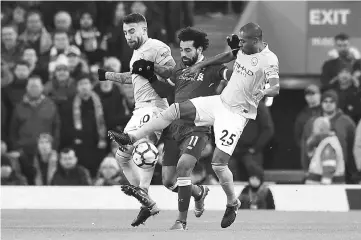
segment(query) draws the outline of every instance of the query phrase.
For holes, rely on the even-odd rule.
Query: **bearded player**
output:
[[[197,126],[206,126],[213,125],[215,134],[216,148],[213,155],[212,166],[227,197],[227,201],[226,210],[221,222],[221,227],[225,228],[231,225],[235,220],[240,203],[235,194],[234,189],[233,176],[228,166],[229,159],[233,152],[240,136],[249,119],[255,119],[257,114],[257,108],[260,100],[265,96],[274,97],[279,94],[279,76],[278,57],[269,49],[267,44],[262,39],[262,31],[259,25],[253,23],[249,23],[240,28],[239,37],[233,36],[229,43],[232,48],[232,51],[220,54],[210,59],[201,62],[184,70],[184,75],[191,75],[195,74],[205,67],[211,65],[226,63],[235,60],[233,72],[230,80],[221,95],[195,98],[185,102],[173,104],[158,117],[147,123],[137,130],[131,133],[122,133],[117,136],[117,142],[125,145],[130,144],[153,131],[164,129],[177,119],[182,119],[194,121]],[[264,88],[267,82],[271,86],[267,89]]]
[[[135,103],[135,109],[131,118],[123,131],[130,133],[138,128],[143,124],[153,118],[160,112],[169,106],[167,100],[159,96],[150,83],[148,79],[139,74],[139,70],[145,61],[150,61],[154,63],[153,66],[155,74],[154,77],[162,81],[170,77],[175,66],[175,62],[171,55],[171,50],[167,45],[160,41],[154,39],[148,38],[147,29],[147,21],[143,15],[135,13],[127,16],[123,19],[123,30],[129,47],[134,50],[130,65],[132,72],[120,73],[106,72],[101,69],[98,71],[99,81],[111,80],[119,82],[123,84],[133,84]],[[140,211],[136,219],[132,222],[131,226],[137,226],[142,223],[144,216],[148,217],[157,214],[159,211],[155,203],[147,194],[154,171],[154,167],[149,169],[142,169],[137,167],[133,161],[131,161],[133,147],[126,148],[120,147],[116,153],[116,158],[126,177],[130,184],[139,187],[145,197]],[[151,144],[157,142],[161,134],[161,131],[155,131],[143,137]]]
[[[178,193],[178,207],[179,213],[176,222],[171,228],[173,230],[186,230],[187,215],[191,196],[193,196],[195,201],[195,213],[196,217],[200,217],[204,211],[204,200],[207,195],[209,190],[207,186],[200,186],[192,185],[191,180],[191,173],[210,137],[211,131],[209,126],[195,126],[193,122],[178,119],[163,131],[164,147],[164,154],[162,166],[163,184],[169,189]],[[172,74],[171,80],[175,85],[175,102],[183,102],[196,97],[215,95],[222,80],[230,77],[231,73],[222,65],[216,65],[207,67],[190,76],[186,76],[182,73],[184,69],[204,60],[203,52],[208,48],[209,42],[207,38],[207,34],[192,28],[184,28],[179,34],[181,57],[182,61],[178,63]],[[133,195],[138,199],[137,194],[136,187],[134,187]],[[150,78],[152,72],[144,76]],[[113,132],[116,140],[117,132]]]
[[[196,217],[200,217],[204,211],[204,200],[207,195],[209,190],[207,186],[200,186],[192,185],[190,175],[196,163],[199,159],[202,151],[210,138],[211,128],[205,126],[197,127],[192,122],[181,120],[174,122],[167,128],[163,131],[164,149],[164,155],[162,165],[163,184],[170,190],[178,193],[179,214],[175,224],[170,228],[176,230],[185,230],[188,210],[191,196],[193,196],[195,201],[195,207],[194,212]],[[175,102],[182,102],[197,97],[215,95],[221,86],[220,84],[223,79],[230,77],[231,73],[222,65],[211,66],[201,70],[200,72],[193,76],[188,77],[184,76],[183,71],[186,68],[204,60],[203,52],[208,49],[209,43],[207,34],[192,28],[186,28],[181,30],[178,36],[180,42],[181,62],[178,62],[171,77],[171,81],[175,84]],[[141,200],[142,198],[137,195],[142,194],[136,186],[127,186],[132,189],[132,195]],[[149,70],[149,73],[144,73],[144,76],[151,79],[154,72]],[[152,62],[148,61],[149,67],[151,69]],[[148,66],[143,66],[143,69],[148,69]],[[114,135],[118,133],[110,131]]]

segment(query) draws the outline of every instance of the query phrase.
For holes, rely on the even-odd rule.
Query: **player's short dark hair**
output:
[[[263,34],[262,30],[258,24],[251,22],[250,22],[241,27],[240,32],[244,32],[249,35],[260,40],[262,40]]]
[[[340,40],[340,41],[344,41],[349,40],[349,35],[348,35],[344,33],[339,33],[341,34],[336,35],[334,38],[335,41]]]
[[[194,45],[195,48],[202,47],[204,52],[208,47],[209,45],[209,39],[207,38],[207,34],[204,32],[191,27],[187,27],[183,29],[182,29],[178,35],[178,39],[181,41],[194,41],[193,45]]]
[[[147,23],[146,19],[142,14],[136,13],[132,13],[124,17],[123,22],[123,23],[127,24],[136,23],[140,23],[142,22]]]

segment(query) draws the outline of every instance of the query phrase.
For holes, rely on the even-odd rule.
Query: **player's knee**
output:
[[[218,174],[223,172],[227,170],[228,166],[227,164],[216,164],[212,163],[212,168],[214,172],[218,175]]]
[[[132,156],[131,151],[122,151],[119,147],[118,150],[116,152],[115,157],[119,165],[122,166],[124,164],[128,164],[131,159]]]
[[[162,169],[162,181],[164,186],[170,190],[173,191],[177,190],[177,182],[176,167],[174,166],[163,166]]]
[[[178,164],[177,165],[177,175],[180,177],[189,177],[197,161],[197,160],[194,156],[187,154],[183,154],[179,160]]]
[[[180,116],[179,103],[172,103],[171,106],[161,113],[164,119],[171,121],[173,121],[180,118]]]
[[[214,151],[212,161],[212,165],[228,165],[229,159],[230,159],[230,155],[222,151],[216,147]]]

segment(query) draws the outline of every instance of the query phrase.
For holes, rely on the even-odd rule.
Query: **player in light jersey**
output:
[[[147,31],[147,23],[145,17],[140,14],[135,13],[127,16],[123,19],[123,29],[128,45],[134,50],[130,65],[132,72],[121,73],[107,72],[101,69],[98,71],[99,81],[110,80],[126,84],[133,84],[135,103],[135,109],[131,118],[123,132],[130,133],[137,129],[146,122],[150,120],[169,106],[167,100],[158,95],[148,80],[138,74],[142,63],[141,59],[154,62],[154,70],[157,80],[164,81],[171,76],[172,71],[176,64],[172,57],[170,48],[162,42],[154,39],[148,38]],[[127,148],[120,147],[116,153],[116,158],[130,184],[138,187],[147,193],[154,171],[154,167],[149,169],[142,169],[137,167],[131,159],[133,147]],[[154,201],[149,198],[148,194],[144,194],[146,198],[145,204],[141,208],[140,212],[131,225],[137,226],[150,216],[158,213],[159,211]],[[154,131],[145,136],[150,143],[154,143],[158,141],[162,131]],[[126,193],[126,186],[122,186],[124,189]],[[113,133],[110,130],[108,134]]]
[[[221,222],[221,227],[225,228],[231,225],[235,220],[240,203],[237,199],[234,191],[233,176],[228,167],[228,162],[237,144],[239,138],[248,120],[256,118],[258,103],[265,96],[274,97],[279,94],[278,57],[269,49],[267,44],[262,41],[262,29],[256,23],[249,23],[240,28],[239,38],[235,39],[239,42],[239,51],[235,50],[227,53],[223,53],[204,61],[184,70],[185,74],[194,74],[204,67],[215,64],[221,64],[236,60],[234,66],[233,73],[229,82],[221,95],[196,98],[180,103],[173,104],[158,117],[147,123],[137,130],[128,134],[124,133],[117,136],[117,141],[125,145],[130,144],[148,134],[156,130],[163,129],[178,119],[184,119],[193,120],[197,126],[213,125],[215,134],[216,148],[213,155],[212,166],[227,197],[227,205],[226,210]],[[267,82],[271,86],[267,89],[263,89]]]

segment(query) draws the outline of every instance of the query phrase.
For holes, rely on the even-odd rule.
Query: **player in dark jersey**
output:
[[[210,127],[203,127],[195,126],[193,122],[188,122],[184,120],[179,120],[174,122],[167,128],[163,131],[162,138],[164,142],[164,154],[162,168],[163,184],[169,189],[178,193],[178,204],[179,214],[177,220],[171,229],[183,230],[186,229],[186,222],[190,199],[193,195],[195,202],[195,213],[196,217],[200,217],[203,213],[204,209],[204,200],[209,191],[208,187],[192,185],[190,176],[193,169],[207,143],[210,138],[211,131]],[[186,28],[179,32],[180,48],[182,61],[177,63],[170,80],[175,84],[175,102],[182,102],[196,97],[216,95],[221,81],[231,76],[231,71],[228,71],[225,66],[221,65],[210,66],[203,69],[193,76],[189,77],[182,74],[184,69],[204,59],[203,52],[208,48],[209,42],[206,33],[190,28]],[[138,191],[129,191],[128,187],[128,192],[139,200],[141,198],[136,196]],[[143,66],[144,70],[148,67]]]

